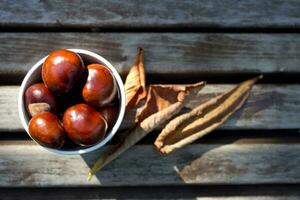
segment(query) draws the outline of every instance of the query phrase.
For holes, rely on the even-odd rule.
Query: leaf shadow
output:
[[[179,173],[183,168],[207,153],[208,152],[228,144],[235,142],[238,138],[222,138],[222,142],[216,141],[214,140],[220,137],[220,133],[218,131],[216,134],[212,133],[213,136],[205,137],[201,139],[195,144],[189,145],[178,151],[166,156],[163,156],[156,151],[153,145],[145,144],[139,144],[134,146],[106,166],[100,171],[96,173],[95,177],[100,184],[105,185],[158,185],[179,184],[186,183]],[[103,149],[92,153],[81,155],[82,158],[90,168],[100,156]]]

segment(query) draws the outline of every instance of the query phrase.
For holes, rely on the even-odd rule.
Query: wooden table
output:
[[[111,199],[130,198],[143,199],[147,198],[212,199],[300,199],[300,139],[299,135],[300,119],[300,2],[275,0],[265,1],[242,1],[234,0],[216,1],[130,1],[79,1],[17,0],[13,1],[1,0],[0,5],[0,134],[0,199],[6,199],[31,197],[31,199],[90,199],[107,198]],[[200,100],[228,90],[236,83],[259,74],[264,74],[265,78],[254,87],[247,104],[223,126],[209,135],[169,156],[163,157],[154,152],[152,143],[160,130],[155,131],[101,171],[91,182],[87,182],[86,177],[89,168],[99,156],[99,152],[78,156],[60,156],[46,151],[31,141],[23,129],[18,118],[17,99],[20,82],[33,64],[53,50],[61,48],[80,48],[90,50],[100,54],[110,60],[124,78],[132,64],[137,46],[144,47],[147,76],[147,83],[191,83],[202,80],[207,80],[208,84],[199,97]]]

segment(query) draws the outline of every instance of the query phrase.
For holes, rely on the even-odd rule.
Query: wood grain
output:
[[[24,130],[21,124],[18,113],[18,98],[19,86],[0,86],[0,135],[2,131],[3,132],[15,132],[22,131]]]
[[[90,50],[99,54],[110,60],[124,78],[126,76],[130,67],[133,63],[136,49],[139,45],[145,49],[145,63],[148,82],[179,82],[184,83],[196,80],[209,78],[213,81],[224,80],[237,81],[250,78],[248,74],[258,74],[263,73],[267,75],[272,74],[289,75],[286,81],[290,80],[292,76],[297,76],[300,72],[300,39],[299,34],[224,34],[178,33],[0,33],[0,82],[19,84],[29,69],[40,59],[54,50],[62,48],[80,48]],[[275,81],[283,81],[279,79]]]
[[[240,141],[238,140],[223,144],[198,144],[190,145],[171,155],[166,157],[162,157],[155,152],[152,145],[136,145],[116,160],[102,170],[91,182],[87,182],[86,177],[89,167],[99,155],[100,152],[81,156],[62,156],[50,153],[29,141],[16,143],[16,141],[0,141],[0,186],[4,187],[9,186],[79,186],[97,185],[101,186],[140,185],[169,185],[189,183],[208,184],[208,183],[219,184],[241,184],[280,183],[299,183],[300,179],[299,167],[300,157],[299,159],[300,147],[299,142],[286,144],[281,137],[274,139],[268,142],[259,141],[255,142]]]
[[[8,0],[2,0],[0,4],[0,25],[3,27],[9,26],[10,27],[75,27],[98,28],[102,29],[109,28],[124,28],[128,29],[141,28],[180,28],[185,31],[188,28],[233,28],[237,27],[256,28],[280,28],[285,27],[292,28],[299,27],[300,23],[300,13],[299,15],[300,4],[298,0],[282,1],[278,0],[264,1],[229,0],[221,1],[215,0],[207,2],[189,1],[177,1],[175,2],[170,0],[164,1],[153,0],[149,1],[136,1],[132,0],[118,1],[99,0],[95,1],[87,1],[83,2],[79,0],[67,1],[30,0],[28,1],[16,0],[12,2]]]
[[[263,84],[261,85],[255,85],[245,106],[231,117],[220,129],[234,130],[245,129],[300,129],[300,109],[298,105],[300,105],[300,85],[287,85]],[[18,115],[17,100],[19,86],[0,86],[0,131],[5,132],[14,132],[23,131]],[[190,103],[187,107],[192,108],[211,97],[231,89],[235,85],[217,84],[207,85],[199,94],[199,99]],[[135,116],[132,112],[123,121],[121,129],[127,129],[131,127]]]

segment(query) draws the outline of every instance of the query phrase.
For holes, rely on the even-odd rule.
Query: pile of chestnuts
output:
[[[84,60],[77,53],[67,50],[61,49],[53,52],[48,56],[42,66],[41,81],[28,87],[25,92],[25,104],[28,114],[31,118],[29,122],[29,132],[31,136],[43,146],[53,148],[65,148],[67,143],[76,146],[90,146],[95,144],[102,140],[106,134],[113,126],[117,117],[119,108],[116,82],[110,70],[101,64],[89,64],[85,67]]]

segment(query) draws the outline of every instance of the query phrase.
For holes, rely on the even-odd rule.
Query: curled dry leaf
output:
[[[241,83],[229,92],[225,93],[213,98],[202,104],[201,104],[189,112],[181,115],[175,118],[169,122],[159,135],[154,144],[158,150],[162,153],[167,154],[190,143],[191,143],[207,134],[224,123],[229,117],[243,105],[249,95],[251,89],[255,82],[262,78],[262,75],[253,79],[248,80]]]
[[[33,116],[42,112],[46,112],[46,111],[50,112],[51,109],[49,104],[45,103],[33,103],[28,105],[28,110],[31,116]]]
[[[138,122],[141,122],[152,114],[160,111],[177,102],[189,101],[192,97],[193,99],[197,93],[205,84],[205,82],[200,82],[195,84],[189,85],[151,85],[149,89],[147,99],[145,104],[138,114],[137,119]]]
[[[103,154],[97,162],[93,166],[89,173],[88,177],[89,181],[93,175],[99,170],[116,158],[125,151],[135,144],[158,126],[162,125],[172,118],[174,115],[178,114],[187,102],[196,97],[198,92],[205,84],[204,82],[200,82],[195,84],[186,86],[168,85],[164,86],[162,85],[154,85],[150,86],[149,91],[145,105],[138,118],[140,120],[136,127],[126,136],[122,142]]]
[[[147,94],[145,82],[145,78],[144,59],[144,55],[143,50],[142,48],[138,48],[138,53],[137,51],[136,59],[134,64],[131,68],[125,82],[126,103],[126,111],[127,111],[138,105],[139,102],[146,97]]]

